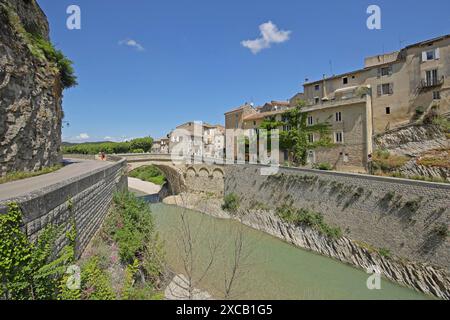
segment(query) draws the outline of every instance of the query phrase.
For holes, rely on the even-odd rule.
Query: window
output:
[[[377,86],[377,90],[378,96],[384,95],[393,94],[393,83],[388,83],[380,85]]]
[[[253,121],[253,125],[256,126],[256,121]]]
[[[308,116],[308,121],[307,119],[308,122],[308,124],[309,126],[313,125],[314,121],[313,123],[313,117],[312,116]]]
[[[315,99],[315,104],[318,104],[320,102],[320,98],[318,97],[313,98]]]
[[[343,132],[336,132],[335,135],[335,143],[343,143]]]
[[[316,84],[318,85],[315,85],[315,91],[319,91],[320,89],[320,85]]]
[[[422,52],[422,61],[424,62],[434,60],[436,60],[440,58],[440,55],[439,48],[437,48],[435,49]]]
[[[345,77],[341,80],[343,80],[343,83],[344,85],[348,84],[348,77]]]
[[[426,85],[429,86],[433,86],[438,84],[438,71],[437,69],[433,69],[433,70],[426,71]]]
[[[342,120],[342,113],[340,112],[336,112],[335,116],[336,122],[341,122]]]
[[[314,143],[314,134],[308,134],[308,139],[309,143]]]
[[[387,66],[389,67],[384,67],[380,69],[380,72],[381,76],[390,76],[392,73],[392,66]]]
[[[441,98],[440,91],[434,91],[433,94],[433,99],[436,100],[440,100]]]
[[[390,107],[386,107],[385,111],[386,109],[386,114],[389,115],[391,114],[391,111]]]

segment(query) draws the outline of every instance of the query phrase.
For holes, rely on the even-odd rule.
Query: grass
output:
[[[131,192],[115,193],[112,208],[102,227],[91,243],[80,262],[82,267],[82,277],[81,298],[87,300],[148,300],[163,299],[161,285],[165,272],[165,263],[163,247],[158,234],[150,208],[146,202],[135,197]]]
[[[233,193],[226,195],[224,199],[224,204],[222,205],[222,209],[229,212],[233,213],[237,212],[237,211],[239,207],[239,198]]]
[[[332,165],[328,163],[318,163],[320,164],[316,164],[312,167],[315,169],[326,171],[328,171],[332,170]]]
[[[152,165],[150,166],[145,166],[135,169],[129,173],[129,177],[137,178],[141,180],[153,183],[158,185],[162,185],[166,182],[166,178],[163,172],[156,167]]]
[[[435,150],[429,154],[426,155],[420,158],[417,162],[417,164],[429,167],[434,167],[445,168],[450,169],[450,149],[447,149],[443,150]]]
[[[22,171],[7,173],[6,176],[0,178],[0,184],[2,184],[10,182],[29,178],[46,174],[54,172],[62,168],[64,166],[61,164],[50,167],[47,167],[40,170],[39,171],[29,172]]]
[[[392,155],[389,151],[385,150],[378,150],[374,153],[373,160],[374,170],[380,170],[384,172],[389,172],[399,168],[405,165],[411,158],[404,156]]]
[[[285,205],[277,209],[277,216],[281,218],[283,221],[297,225],[305,225],[310,227],[332,239],[337,239],[342,237],[342,230],[338,227],[331,227],[325,222],[322,214],[304,209],[297,209],[287,205]]]

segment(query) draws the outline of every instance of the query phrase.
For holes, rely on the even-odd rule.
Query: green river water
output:
[[[381,283],[381,290],[368,290],[366,283],[368,276],[365,272],[334,260],[298,248],[262,232],[246,227],[235,221],[218,219],[195,211],[185,210],[194,240],[193,250],[197,264],[194,269],[199,275],[208,261],[211,243],[216,242],[221,244],[219,249],[215,256],[213,265],[199,288],[207,291],[216,298],[223,298],[224,280],[225,274],[231,270],[231,263],[235,250],[235,240],[240,233],[244,238],[244,255],[248,257],[242,262],[237,283],[233,291],[232,298],[239,299],[290,299],[294,300],[309,299],[427,299],[431,298],[383,279]],[[180,215],[184,209],[179,207],[152,203],[151,207],[158,230],[165,243],[166,257],[169,266],[178,274],[183,274],[184,270],[181,258]]]

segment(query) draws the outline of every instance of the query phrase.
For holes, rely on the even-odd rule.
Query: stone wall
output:
[[[102,223],[109,209],[112,199],[113,193],[117,190],[127,189],[127,178],[126,173],[127,165],[126,160],[121,160],[106,167],[29,194],[16,199],[10,199],[9,202],[17,202],[22,210],[24,222],[24,229],[31,240],[35,240],[43,229],[50,224],[55,224],[69,230],[71,226],[70,222],[74,219],[77,231],[77,255],[81,254]],[[58,241],[58,251],[67,243],[64,234]],[[0,203],[0,213],[7,211],[6,203]]]
[[[44,14],[34,0],[0,0],[0,177],[11,171],[27,171],[36,170],[59,163],[61,159],[59,154],[61,142],[61,124],[63,115],[62,106],[62,89],[59,71],[54,64],[32,53],[30,42],[30,33],[48,40],[48,23]]]
[[[340,227],[347,237],[375,248],[388,249],[393,255],[409,260],[438,266],[450,271],[450,237],[440,236],[436,230],[441,226],[450,226],[450,185],[400,179],[310,170],[281,168],[279,174],[272,176],[260,176],[258,166],[227,166],[225,177],[225,194],[234,193],[239,196],[241,210],[251,210],[262,205],[271,209],[275,209],[286,204],[322,213],[327,224]]]

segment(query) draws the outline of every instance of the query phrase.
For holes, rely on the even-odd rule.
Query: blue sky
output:
[[[305,78],[320,79],[323,74],[331,75],[330,60],[332,61],[332,72],[336,74],[362,68],[364,57],[394,50],[409,44],[450,33],[450,0],[427,0],[425,5],[420,1],[398,0],[368,1],[362,0],[330,1],[196,0],[187,1],[159,0],[69,0],[38,0],[50,22],[52,41],[73,60],[80,86],[65,91],[63,105],[69,126],[63,129],[64,141],[98,141],[107,137],[115,140],[150,135],[154,137],[162,136],[181,123],[193,120],[201,120],[211,123],[224,123],[224,112],[245,102],[253,102],[258,105],[271,100],[286,100],[301,90]],[[264,30],[274,42],[256,54],[242,45],[242,41],[261,38],[259,26],[270,21]],[[68,30],[66,26],[66,8],[74,3],[81,8],[82,30]],[[367,7],[372,4],[380,6],[382,14],[382,30],[370,30],[366,27]],[[248,43],[251,48],[267,46],[268,41],[259,40]]]

